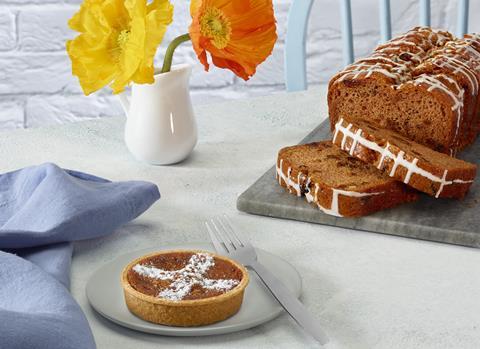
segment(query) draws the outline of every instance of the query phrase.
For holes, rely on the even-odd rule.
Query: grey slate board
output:
[[[419,201],[407,204],[360,218],[340,218],[327,215],[308,203],[303,199],[290,194],[280,187],[275,179],[275,166],[273,166],[237,199],[237,208],[241,211],[266,216],[303,221],[366,231],[389,234],[433,241],[475,247],[480,247],[480,179],[475,181],[466,197],[462,201],[447,199],[435,199],[423,194]],[[309,134],[301,143],[306,143],[319,140],[331,139],[328,119]],[[477,164],[480,156],[480,141],[478,141],[462,153],[460,158]]]

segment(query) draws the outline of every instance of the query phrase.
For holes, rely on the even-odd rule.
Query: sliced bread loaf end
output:
[[[289,192],[298,196],[305,196],[306,200],[314,204],[322,211],[330,215],[351,217],[367,215],[374,212],[396,206],[402,203],[416,200],[418,196],[416,191],[378,171],[375,167],[353,157],[342,151],[328,140],[309,144],[292,146],[284,148],[279,151],[277,162],[277,179],[282,187],[286,188]]]

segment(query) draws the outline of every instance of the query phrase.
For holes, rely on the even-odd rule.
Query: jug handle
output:
[[[128,117],[129,112],[130,108],[130,102],[128,97],[127,97],[125,92],[123,92],[117,95],[120,102],[124,111],[126,116]]]

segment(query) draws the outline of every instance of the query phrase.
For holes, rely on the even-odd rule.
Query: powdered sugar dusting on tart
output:
[[[235,279],[210,279],[206,277],[207,271],[215,265],[214,257],[210,254],[206,253],[195,253],[190,258],[187,264],[184,268],[177,270],[164,270],[151,265],[137,264],[131,269],[138,274],[150,278],[160,280],[173,281],[168,287],[160,291],[157,297],[173,301],[181,301],[190,293],[194,285],[198,285],[205,289],[226,292],[236,286],[241,282]]]

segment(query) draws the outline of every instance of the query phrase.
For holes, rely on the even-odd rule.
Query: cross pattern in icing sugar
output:
[[[322,212],[333,216],[342,217],[339,211],[339,195],[354,197],[362,197],[383,194],[383,192],[366,193],[349,191],[333,188],[332,189],[332,199],[330,208],[323,207],[318,201],[318,196],[320,189],[319,183],[315,183],[315,193],[313,196],[310,189],[311,178],[307,177],[304,187],[305,191],[305,197],[308,203],[314,202]],[[280,159],[279,164],[276,168],[277,177],[280,185],[283,179],[289,190],[292,186],[296,191],[298,196],[302,196],[302,180],[304,180],[306,176],[300,172],[298,174],[296,183],[291,177],[291,167],[288,168],[286,176],[282,169],[283,159]]]
[[[381,168],[385,159],[387,158],[393,160],[394,164],[389,174],[393,178],[399,165],[407,169],[407,173],[402,181],[406,184],[408,184],[411,178],[412,174],[417,174],[426,178],[434,182],[440,183],[439,189],[437,191],[435,197],[438,198],[446,185],[451,185],[455,183],[472,183],[474,180],[462,180],[460,179],[446,180],[448,170],[444,171],[442,178],[438,177],[418,166],[418,159],[414,158],[411,162],[404,158],[405,152],[400,151],[395,155],[389,149],[390,145],[387,141],[385,148],[383,148],[375,142],[370,141],[362,136],[362,130],[358,129],[355,133],[351,131],[352,124],[350,123],[347,127],[343,126],[344,121],[342,117],[336,124],[334,136],[332,142],[334,143],[339,133],[342,133],[342,137],[341,149],[347,151],[353,154],[357,145],[360,144],[365,147],[378,153],[381,155],[377,168]],[[346,142],[346,138],[352,138],[352,149],[354,150],[345,148]]]
[[[193,285],[199,285],[205,289],[210,290],[227,291],[239,284],[239,281],[234,279],[212,279],[206,278],[206,274],[209,269],[215,265],[214,258],[212,255],[205,253],[196,253],[191,256],[186,266],[182,269],[169,271],[154,267],[155,266],[137,264],[133,267],[133,271],[143,276],[154,279],[173,281],[168,287],[158,293],[157,297],[175,301],[179,301],[185,298],[191,292]]]

